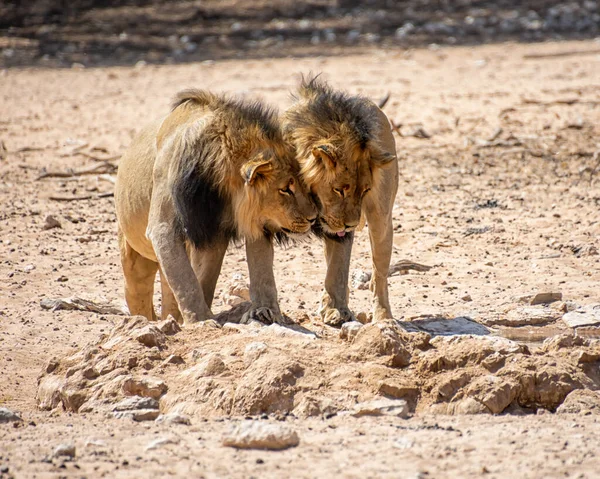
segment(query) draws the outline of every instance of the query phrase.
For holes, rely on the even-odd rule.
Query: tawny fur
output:
[[[160,268],[163,293],[163,318],[168,314],[183,318],[186,323],[208,319],[215,286],[227,245],[232,238],[241,237],[246,240],[250,266],[252,307],[250,312],[262,311],[255,319],[277,320],[280,316],[272,270],[272,238],[283,234],[307,232],[316,213],[299,180],[299,167],[291,147],[284,141],[275,111],[260,104],[242,101],[200,90],[189,90],[179,94],[169,115],[143,129],[123,157],[119,167],[115,195],[126,296],[131,313],[153,318],[152,293],[155,272]]]
[[[350,256],[354,232],[364,220],[368,221],[374,268],[371,287],[374,296],[373,311],[375,320],[392,317],[388,296],[387,276],[391,257],[393,233],[391,214],[398,184],[398,168],[394,142],[389,121],[383,112],[369,99],[335,90],[317,77],[303,77],[293,104],[284,114],[284,135],[296,148],[303,179],[316,201],[319,211],[319,217],[313,231],[324,239],[328,267],[325,282],[325,294],[322,302],[321,313],[326,322],[337,325],[354,318],[348,307],[348,280]]]

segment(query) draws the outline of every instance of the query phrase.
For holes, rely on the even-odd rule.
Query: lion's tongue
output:
[[[344,237],[346,233],[345,231],[339,231],[341,232],[337,232],[337,235],[340,237]]]

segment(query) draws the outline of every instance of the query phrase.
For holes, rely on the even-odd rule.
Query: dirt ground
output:
[[[597,450],[600,374],[600,330],[594,326],[578,328],[576,337],[561,318],[567,310],[597,304],[600,267],[599,179],[600,57],[596,41],[418,49],[374,49],[365,54],[330,57],[235,60],[179,65],[64,69],[10,69],[1,71],[0,170],[0,406],[19,412],[25,421],[0,425],[0,477],[144,477],[148,475],[210,477],[596,477],[600,468]],[[126,338],[135,333],[120,315],[42,309],[42,300],[75,297],[124,305],[117,245],[110,170],[142,124],[166,112],[174,92],[192,86],[260,97],[284,109],[300,72],[321,72],[334,86],[378,99],[391,92],[385,111],[398,127],[397,144],[401,177],[395,212],[394,263],[407,259],[433,268],[390,276],[391,305],[397,320],[427,332],[432,319],[468,323],[479,336],[438,337],[401,331],[396,324],[363,326],[350,341],[322,324],[317,313],[324,275],[321,246],[316,239],[277,251],[276,275],[282,310],[298,324],[295,331],[249,327],[200,327],[168,336],[149,349]],[[123,398],[123,383],[112,393],[124,360],[132,381],[157,377],[170,389],[161,399],[161,412],[177,411],[190,417],[191,426],[115,418],[108,408]],[[222,436],[247,415],[295,429],[301,443],[283,452],[239,450],[222,446]],[[247,275],[243,249],[232,247],[226,256],[214,306],[215,312],[228,312],[231,285],[243,284]],[[346,411],[377,396],[407,400],[410,417],[354,417]],[[371,271],[367,231],[357,234],[351,266],[352,272]],[[357,281],[350,289],[350,308],[368,316],[370,293]],[[562,301],[530,307],[524,303],[536,293],[562,293]],[[62,390],[45,401],[37,380],[60,381]],[[75,459],[52,458],[53,449],[64,442],[77,446]],[[39,176],[96,166],[102,168],[84,176]],[[373,348],[378,331],[393,338],[392,350]],[[254,387],[272,373],[273,400]],[[247,349],[252,342],[264,343],[267,353],[252,358]],[[61,223],[59,228],[44,229],[49,214]],[[101,360],[108,364],[106,375],[98,377]],[[171,355],[181,356],[182,364],[166,362]],[[578,402],[576,392],[586,390],[586,401]]]

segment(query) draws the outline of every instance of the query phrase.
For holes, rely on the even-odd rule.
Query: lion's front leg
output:
[[[174,228],[172,223],[173,215],[173,207],[170,199],[170,195],[161,190],[160,186],[155,188],[151,202],[147,234],[152,244],[163,274],[178,304],[185,325],[213,318],[212,313],[207,305],[202,291],[188,257],[184,241]]]
[[[370,288],[373,295],[373,322],[385,319],[393,319],[389,298],[388,285],[388,278],[393,246],[393,229],[392,212],[398,186],[398,170],[397,163],[395,162],[388,167],[387,174],[383,176],[381,184],[381,192],[376,201],[372,198],[368,199],[364,204],[371,246],[373,271]]]
[[[245,313],[242,319],[242,323],[246,324],[254,320],[267,324],[277,323],[280,324],[286,324],[280,311],[277,298],[277,292],[273,269],[274,251],[272,241],[265,237],[262,237],[256,240],[246,240],[246,247],[247,259],[250,281],[250,296],[252,304],[250,310]]]
[[[353,233],[350,233],[351,236],[344,241],[340,242],[327,238],[325,240],[325,252],[327,267],[327,271],[325,281],[325,288],[326,292],[322,299],[319,313],[326,324],[333,326],[341,326],[343,323],[355,320],[355,317],[348,307],[349,291],[348,285],[349,275],[350,260],[353,242]]]

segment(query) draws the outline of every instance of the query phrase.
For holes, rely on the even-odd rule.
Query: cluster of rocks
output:
[[[498,413],[508,410],[597,411],[600,404],[598,365],[600,361],[600,340],[584,339],[570,332],[552,337],[534,349],[508,339],[490,335],[487,328],[462,317],[457,323],[442,318],[409,322],[346,323],[335,337],[333,328],[322,329],[320,338],[306,328],[269,326],[208,322],[184,330],[171,318],[158,323],[150,323],[142,317],[126,317],[112,332],[73,355],[50,361],[39,381],[37,404],[42,409],[62,409],[75,412],[99,411],[123,419],[188,424],[194,417],[294,416],[300,417],[350,414],[355,416],[382,414],[404,417],[411,413],[457,414]],[[452,323],[470,334],[450,335]]]

